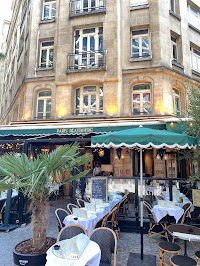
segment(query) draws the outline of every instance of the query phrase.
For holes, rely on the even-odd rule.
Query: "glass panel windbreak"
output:
[[[133,94],[133,114],[140,114],[140,94]]]

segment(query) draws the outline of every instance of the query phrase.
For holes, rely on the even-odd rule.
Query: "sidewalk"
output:
[[[32,237],[30,229],[30,223],[28,225],[22,228],[18,228],[14,230],[7,233],[5,232],[0,232],[0,241],[1,245],[0,252],[0,266],[14,266],[12,255],[12,251],[17,244],[22,241]],[[130,252],[136,253],[140,253],[140,235],[133,233],[121,233],[118,241],[117,254],[117,266],[123,266],[127,265],[128,258]],[[57,223],[55,215],[55,209],[60,207],[65,209],[70,200],[66,199],[60,199],[57,201],[51,201],[49,216],[49,226],[47,236],[53,237],[57,238],[58,232]],[[152,237],[150,243],[148,240],[148,235],[144,235],[144,254],[151,255],[156,255],[156,261],[157,261],[156,265],[159,265],[159,251],[157,245],[161,240],[159,236]],[[198,242],[192,244],[187,242],[188,252],[188,256],[194,259],[194,251],[200,250],[200,246]],[[181,239],[176,243],[181,246],[182,250],[180,254],[184,254],[184,243]],[[167,260],[170,256],[166,256]]]

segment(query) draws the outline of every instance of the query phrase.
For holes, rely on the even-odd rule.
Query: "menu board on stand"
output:
[[[195,207],[200,207],[200,190],[198,189],[192,189],[193,204]]]
[[[107,177],[100,177],[96,176],[98,177],[92,177],[91,180],[91,184],[92,198],[97,199],[101,199],[105,202],[107,202],[108,196],[108,181]]]

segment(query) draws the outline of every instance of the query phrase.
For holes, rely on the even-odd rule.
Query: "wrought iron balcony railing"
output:
[[[90,13],[95,13],[104,12],[106,11],[105,0],[70,0],[69,5],[70,3],[70,17],[87,14]]]
[[[82,70],[104,69],[106,68],[106,64],[105,59],[106,52],[105,50],[103,51],[93,51],[81,52],[73,54],[68,54],[68,59],[67,70],[68,72]]]

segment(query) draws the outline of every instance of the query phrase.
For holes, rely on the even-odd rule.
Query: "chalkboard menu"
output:
[[[105,202],[107,202],[107,192],[108,190],[107,177],[93,177],[95,178],[91,178],[92,190],[91,188],[92,194],[92,198],[97,199],[101,199]]]

